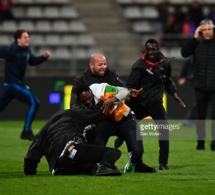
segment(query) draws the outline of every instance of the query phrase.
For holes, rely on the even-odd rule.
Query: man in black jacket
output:
[[[90,56],[89,68],[79,75],[77,77],[73,86],[73,90],[71,92],[71,97],[70,108],[74,109],[75,108],[80,108],[81,103],[80,102],[78,99],[75,89],[77,85],[81,84],[90,86],[91,84],[98,83],[107,83],[114,86],[124,86],[124,84],[119,78],[115,71],[115,70],[108,69],[107,64],[107,62],[105,56],[99,53],[95,53]]]
[[[101,106],[104,102],[100,102],[100,103],[93,107],[89,109],[80,110],[66,110],[58,112],[52,116],[36,136],[34,140],[29,148],[27,153],[24,159],[24,171],[25,175],[36,175],[37,171],[37,166],[43,156],[45,156],[48,162],[50,171],[53,175],[60,175],[89,174],[101,176],[104,175],[121,175],[121,173],[114,165],[121,155],[121,153],[118,149],[103,147],[104,146],[87,145],[83,136],[84,127],[100,119],[104,116],[103,111]],[[96,163],[100,163],[100,166],[98,168]]]
[[[24,82],[24,78],[26,69],[28,64],[31,66],[35,66],[40,64],[46,61],[50,56],[50,52],[46,51],[40,56],[35,56],[31,51],[29,47],[29,41],[30,39],[28,33],[22,29],[18,29],[14,34],[14,42],[7,48],[0,48],[0,58],[5,59],[4,83],[3,90],[0,95],[0,112],[4,110],[5,108],[14,98],[28,105],[29,107],[26,117],[24,127],[20,137],[22,139],[26,139],[32,141],[34,138],[34,136],[31,128],[32,122],[39,108],[40,103],[37,97],[33,93],[29,87]]]
[[[125,164],[124,171],[126,173],[132,172],[131,171],[143,173],[155,173],[156,169],[147,165],[143,163],[142,157],[143,153],[143,146],[142,137],[140,137],[139,129],[136,120],[135,115],[131,109],[125,104],[121,105],[118,101],[124,99],[119,97],[126,97],[121,95],[123,91],[121,93],[121,87],[117,87],[109,85],[104,83],[98,84],[93,84],[88,87],[83,85],[78,85],[76,89],[79,100],[81,101],[84,107],[89,108],[97,103],[102,100],[106,100],[105,103],[112,105],[113,99],[113,95],[119,99],[115,102],[114,107],[106,114],[111,117],[109,117],[104,120],[103,121],[109,129],[108,130],[114,135],[120,135],[126,142],[129,154],[129,163]],[[101,136],[101,137],[96,134],[95,139],[96,141],[98,138],[104,142],[99,144],[105,146],[109,137],[105,137]],[[137,97],[142,89],[138,90],[132,89],[130,92],[130,96],[134,98]]]
[[[211,133],[212,137],[211,146],[211,150],[215,152],[215,75],[215,48],[214,29],[214,25],[212,21],[208,19],[204,19],[206,20],[201,21],[195,32],[194,37],[186,44],[181,48],[181,53],[183,57],[188,57],[193,55],[193,72],[194,76],[193,81],[193,85],[195,89],[196,102],[197,112],[196,131],[197,129],[197,145],[196,150],[205,150],[205,139],[206,135],[205,126],[205,122],[208,106],[210,102],[211,106],[211,110],[212,128]]]
[[[163,56],[163,54],[159,51],[159,47],[157,41],[153,39],[149,39],[145,44],[145,50],[141,57],[133,64],[131,71],[126,82],[126,87],[129,89],[136,89],[143,88],[143,89],[139,96],[135,99],[131,97],[130,101],[127,102],[128,106],[133,110],[136,116],[139,120],[147,116],[151,116],[158,126],[160,134],[159,139],[159,145],[160,149],[159,154],[159,170],[169,170],[168,166],[169,146],[169,130],[162,127],[168,127],[166,112],[163,106],[162,98],[163,98],[164,91],[168,92],[172,97],[178,101],[181,106],[185,107],[185,105],[176,93],[176,88],[171,78],[171,66],[169,60]]]
[[[77,94],[75,90],[78,84],[79,85],[85,85],[90,86],[91,84],[98,83],[107,83],[114,86],[120,86],[120,87],[124,86],[124,84],[119,78],[115,71],[116,70],[112,70],[107,67],[107,62],[106,58],[103,54],[99,53],[95,53],[90,56],[89,66],[88,69],[79,75],[77,77],[74,84],[73,88],[71,92],[71,97],[70,108],[73,109],[79,109],[81,105],[81,103],[78,99]],[[106,121],[101,121],[98,126],[92,125],[92,128],[95,128],[95,131],[98,136],[99,137],[104,138],[106,141],[112,134],[113,136],[114,132],[110,130],[112,129],[104,122]],[[99,145],[103,145],[103,139],[99,140],[98,138],[95,144]]]

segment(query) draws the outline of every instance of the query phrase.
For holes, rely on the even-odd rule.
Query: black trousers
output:
[[[95,137],[94,144],[99,145],[106,146],[107,142],[111,135],[112,136],[116,135],[120,137],[125,140],[128,150],[128,152],[132,152],[131,162],[135,164],[142,159],[143,151],[144,153],[143,146],[142,137],[140,137],[139,129],[138,124],[137,125],[135,114],[131,113],[126,117],[124,117],[121,121],[117,122],[110,120],[103,120],[98,123],[96,127],[96,133]]]
[[[206,129],[205,131],[206,125],[206,120],[207,112],[209,104],[210,104],[211,112],[211,118],[212,122],[211,131],[212,140],[215,140],[215,91],[203,91],[196,89],[195,90],[196,99],[197,115],[196,127],[197,135],[197,139],[200,140],[205,140],[206,134]]]
[[[166,127],[168,126],[167,115],[165,110],[163,106],[163,102],[158,100],[156,101],[150,102],[145,106],[141,105],[138,101],[130,101],[128,104],[133,111],[134,111],[136,116],[138,120],[140,120],[148,116],[151,116],[156,124],[160,127],[159,130],[160,135],[159,138],[159,159],[158,157],[159,164],[164,164],[164,165],[168,164],[169,150],[169,130],[167,129],[162,129],[162,127]]]
[[[94,174],[97,168],[97,163],[99,163],[108,167],[113,168],[114,168],[115,162],[120,158],[121,154],[121,153],[118,149],[105,147],[103,146],[99,146],[88,144],[85,144],[81,145],[76,145],[74,149],[69,153],[62,158],[59,158],[56,164],[55,168],[58,172],[58,174],[66,175],[75,174]]]

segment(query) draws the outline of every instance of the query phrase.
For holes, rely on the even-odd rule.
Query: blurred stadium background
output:
[[[144,46],[145,41],[149,38],[154,38],[158,40],[160,44],[160,49],[167,57],[172,58],[172,76],[174,81],[177,82],[182,66],[186,59],[183,59],[180,54],[180,47],[188,38],[192,37],[195,26],[191,26],[190,20],[191,10],[191,5],[197,1],[191,0],[171,0],[167,1],[151,0],[44,0],[14,0],[14,5],[11,9],[16,19],[12,20],[4,20],[0,21],[0,47],[4,47],[9,45],[13,41],[12,36],[15,30],[19,28],[24,28],[29,32],[31,40],[30,45],[34,54],[42,54],[43,51],[48,50],[53,54],[47,63],[34,67],[28,67],[26,74],[26,83],[28,83],[39,98],[41,102],[41,107],[37,115],[38,119],[46,119],[54,112],[68,107],[68,103],[71,87],[74,77],[88,67],[89,56],[95,52],[101,52],[106,56],[109,68],[114,68],[122,79],[126,79],[132,64],[140,56]],[[1,115],[1,119],[22,119],[25,112],[22,105],[14,101]],[[214,12],[215,0],[199,0],[202,15],[194,11],[197,15],[194,19],[200,16],[202,20]],[[184,118],[186,111],[176,107],[176,103],[171,100],[171,98],[167,98],[167,104],[168,114],[170,118]],[[190,86],[188,85],[180,87],[178,92],[188,105],[192,102]],[[174,15],[173,24],[177,26],[170,30],[166,29],[167,17]],[[0,82],[2,87],[4,68],[4,61],[0,59]],[[177,14],[186,16],[183,21],[178,21]],[[182,23],[186,21],[186,25],[182,27]],[[175,109],[180,109],[176,114]]]

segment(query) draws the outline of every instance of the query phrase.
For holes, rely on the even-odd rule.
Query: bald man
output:
[[[89,65],[89,66],[86,70],[76,77],[76,78],[73,89],[77,84],[81,84],[90,86],[91,84],[98,83],[107,83],[114,86],[120,86],[120,87],[124,86],[124,84],[119,78],[115,70],[112,70],[107,67],[107,62],[106,58],[103,54],[99,53],[95,53],[90,56]],[[70,108],[75,109],[80,108],[80,104],[81,105],[78,99],[76,92],[73,90],[72,89],[71,96]]]

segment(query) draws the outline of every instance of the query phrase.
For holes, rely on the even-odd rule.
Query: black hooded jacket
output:
[[[37,165],[42,157],[45,156],[47,160],[49,165],[50,171],[54,168],[56,161],[60,155],[66,144],[71,140],[76,141],[78,140],[84,144],[85,140],[83,134],[84,127],[102,118],[103,116],[102,110],[100,108],[103,102],[101,102],[96,105],[91,107],[90,109],[79,110],[73,111],[75,110],[66,110],[58,112],[52,116],[49,120],[39,132],[36,136],[34,140],[29,148],[24,160],[25,161],[24,170],[30,170],[34,169],[32,173],[36,174]]]
[[[76,79],[75,83],[71,92],[71,97],[70,108],[73,109],[79,109],[80,107],[80,103],[77,96],[75,89],[76,85],[81,84],[90,86],[91,84],[98,83],[107,83],[114,86],[120,86],[120,87],[124,86],[124,83],[120,80],[118,76],[114,70],[107,69],[105,75],[101,77],[102,76],[94,75],[89,68],[88,69],[79,75]]]
[[[176,92],[176,88],[174,83],[171,78],[171,65],[168,59],[164,57],[162,53],[159,52],[158,55],[156,62],[152,62],[147,59],[146,58],[146,53],[143,54],[133,65],[131,69],[131,71],[126,82],[126,87],[130,89],[134,88],[137,89],[143,88],[143,89],[141,93],[137,98],[140,106],[145,106],[149,105],[155,101],[162,101],[164,91],[165,91],[171,95],[172,95]],[[133,100],[136,101],[136,98]],[[131,100],[132,102],[132,97]]]

